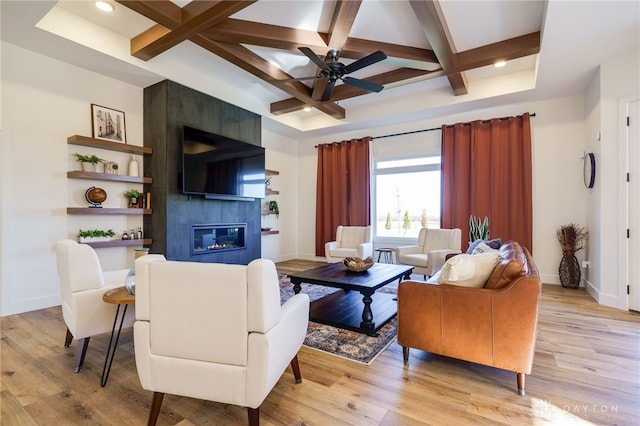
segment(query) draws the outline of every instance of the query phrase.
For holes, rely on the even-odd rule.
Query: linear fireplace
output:
[[[191,226],[191,256],[196,255],[223,252],[223,251],[240,250],[246,248],[245,241],[245,234],[247,223],[236,223],[234,224],[203,224]]]

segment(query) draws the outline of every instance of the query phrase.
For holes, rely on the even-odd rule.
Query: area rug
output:
[[[307,335],[304,342],[304,346],[353,361],[369,365],[387,348],[395,341],[397,333],[397,320],[395,316],[377,332],[376,337],[344,329],[309,321]],[[302,283],[301,293],[309,295],[311,302],[339,290],[334,288]],[[286,275],[280,275],[281,302],[283,303],[289,298],[294,295],[293,286]],[[395,293],[395,286],[385,286],[379,291]]]

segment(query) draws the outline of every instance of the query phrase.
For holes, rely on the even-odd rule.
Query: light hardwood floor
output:
[[[574,424],[640,425],[640,315],[600,306],[584,291],[544,284],[539,322],[539,331],[532,375],[527,377],[525,398],[515,393],[515,374],[504,371],[412,350],[409,367],[403,366],[401,349],[395,342],[369,367],[303,347],[299,355],[303,383],[296,385],[289,368],[260,408],[262,425],[420,425],[505,424],[511,425]],[[100,377],[109,335],[91,338],[83,372],[76,374],[72,370],[76,341],[69,350],[63,347],[65,328],[59,307],[2,318],[0,403],[1,425],[144,425],[152,395],[141,388],[136,374],[131,331],[123,332],[107,386],[100,388]],[[229,405],[166,395],[158,425],[243,425],[247,423],[246,409]],[[280,272],[289,273],[315,266],[311,261],[289,261],[277,265]]]

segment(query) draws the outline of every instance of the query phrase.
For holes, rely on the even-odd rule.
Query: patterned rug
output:
[[[307,335],[304,342],[304,346],[354,361],[370,365],[377,357],[381,353],[395,341],[397,332],[397,320],[395,316],[377,332],[377,336],[372,336],[344,329],[309,321]],[[301,292],[309,295],[311,302],[339,290],[334,288],[303,283]],[[286,275],[282,275],[280,279],[281,301],[282,303],[294,295],[293,286]],[[388,285],[377,291],[396,293],[396,288],[392,285]]]

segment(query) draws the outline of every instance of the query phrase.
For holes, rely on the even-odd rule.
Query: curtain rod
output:
[[[440,127],[436,127],[432,128],[413,131],[399,133],[372,137],[372,139],[378,139],[390,137],[399,136],[432,131],[439,130],[443,129],[441,125]],[[498,120],[504,120],[509,119],[515,117],[504,117],[502,118],[498,118]],[[482,120],[481,123],[488,123],[495,119],[489,120]],[[462,125],[471,125],[471,121],[466,123],[462,123]],[[529,117],[536,117],[536,113],[532,113]],[[447,129],[455,126],[453,125],[446,125]],[[516,116],[516,118],[523,117],[521,116]]]
[[[405,132],[373,137],[372,136],[371,140],[398,136],[408,135],[418,133],[433,131],[442,129],[442,126],[438,127],[431,128]],[[501,118],[498,118],[498,120],[504,120],[509,119],[514,117],[505,117]],[[482,120],[481,123],[488,123],[495,119],[489,120]],[[466,123],[462,123],[462,125],[471,125],[471,121]],[[529,117],[536,117],[536,113],[532,113]],[[446,125],[447,129],[455,126],[453,125]],[[514,116],[516,117],[514,118],[519,118],[523,116]],[[316,148],[319,146],[317,145],[314,147]]]

